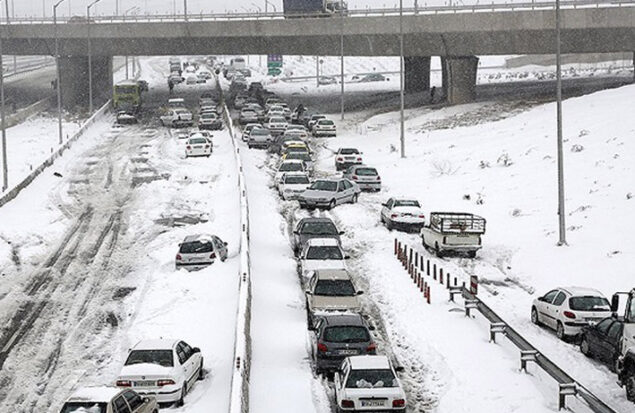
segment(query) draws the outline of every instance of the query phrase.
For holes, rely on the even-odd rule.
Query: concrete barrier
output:
[[[3,194],[0,198],[0,207],[4,206],[8,202],[16,198],[19,193],[24,189],[49,166],[53,164],[56,159],[62,155],[64,151],[68,149],[71,145],[75,141],[84,134],[87,129],[98,119],[106,113],[110,107],[110,100],[85,121],[77,132],[63,144],[47,159],[17,185]]]

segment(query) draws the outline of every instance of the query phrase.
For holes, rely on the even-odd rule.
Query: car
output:
[[[268,121],[272,118],[277,117],[285,118],[283,109],[282,108],[278,108],[272,107],[274,108],[269,109],[266,114],[265,116],[265,120]]]
[[[279,165],[275,173],[274,178],[274,184],[277,186],[281,181],[282,177],[285,173],[292,172],[302,172],[302,173],[306,172],[306,168],[304,162],[300,160],[283,160]]]
[[[179,130],[175,132],[174,135],[179,141],[182,140],[189,139],[190,137],[190,131],[188,130]]]
[[[263,84],[261,82],[257,82],[254,81],[250,82],[248,90],[251,93],[255,93],[263,90],[264,88]]]
[[[168,107],[171,108],[186,108],[185,101],[183,98],[171,98],[169,99],[168,100]]]
[[[205,98],[207,99],[202,99],[199,103],[199,107],[201,111],[211,110],[212,111],[217,111],[218,106],[217,102],[212,99],[209,99]]]
[[[309,136],[307,132],[305,130],[291,129],[288,127],[293,126],[297,126],[295,125],[288,125],[288,126],[284,133],[284,136],[287,136],[292,137],[298,140],[305,141],[307,140]]]
[[[337,171],[345,170],[354,165],[362,165],[363,163],[362,153],[358,149],[354,148],[339,148],[335,155],[334,161],[335,167]]]
[[[359,313],[361,310],[361,303],[358,296],[364,293],[362,291],[358,291],[354,285],[350,275],[346,269],[317,269],[312,274],[308,282],[305,292],[307,315],[309,329],[313,328],[315,317],[320,314],[333,311]]]
[[[300,131],[306,133],[308,138],[308,133],[307,129],[304,125],[296,124],[291,124],[287,127],[287,131],[285,132]]]
[[[475,258],[478,250],[482,248],[482,236],[484,235],[486,227],[486,220],[479,216],[470,213],[460,212],[431,212],[429,216],[429,222],[421,227],[421,233],[422,245],[427,249],[434,251],[439,258],[449,253],[457,253],[466,255],[470,258]]]
[[[346,357],[353,355],[375,355],[377,348],[370,332],[375,329],[368,325],[360,314],[347,314],[329,313],[316,317],[311,334],[311,353],[316,373],[321,374],[337,371]]]
[[[134,124],[138,123],[138,119],[137,118],[134,114],[124,111],[119,111],[117,114],[116,119],[118,124]]]
[[[338,83],[336,78],[331,76],[320,76],[318,79],[318,84],[323,85],[327,85],[336,84]]]
[[[326,119],[326,117],[325,115],[317,114],[313,114],[307,120],[307,124],[305,125],[311,132],[313,129],[313,127],[318,120],[322,119]]]
[[[360,78],[359,81],[363,83],[368,82],[388,81],[389,79],[383,75],[379,73],[370,73],[372,74],[367,74]]]
[[[173,84],[179,84],[183,82],[184,80],[184,79],[178,72],[174,72],[169,75],[168,80],[170,82]]]
[[[386,202],[382,204],[382,208],[380,214],[380,221],[390,230],[398,230],[408,232],[419,232],[425,223],[425,215],[418,200],[407,198],[389,198]]]
[[[278,192],[282,199],[287,200],[295,200],[310,184],[309,178],[306,172],[288,172],[283,174],[278,183]]]
[[[239,95],[234,98],[234,102],[233,104],[234,108],[239,109],[240,109],[245,105],[247,98],[248,97],[241,95]]]
[[[304,143],[303,141],[299,141],[297,138],[289,136],[283,134],[281,135],[277,135],[274,139],[269,147],[270,152],[280,154],[284,153],[283,152],[282,148],[285,143],[289,141],[299,142]]]
[[[175,259],[175,265],[176,269],[184,268],[190,270],[196,270],[204,268],[214,263],[217,258],[224,262],[227,258],[228,253],[227,248],[227,243],[222,241],[218,236],[206,234],[187,235],[179,245],[179,249]]]
[[[331,238],[311,238],[305,244],[299,256],[300,262],[300,273],[305,278],[309,278],[313,272],[319,269],[325,270],[328,269],[346,269],[346,263],[345,261],[348,257],[344,253],[338,240]]]
[[[286,129],[288,125],[288,124],[284,117],[279,116],[270,117],[266,127],[271,131],[271,133],[275,135],[279,134],[283,134]]]
[[[597,290],[579,287],[555,288],[544,295],[534,299],[531,310],[531,321],[537,325],[544,325],[555,330],[557,337],[563,340],[577,335],[592,322],[598,322],[611,315],[611,307],[608,299]]]
[[[617,368],[618,359],[620,355],[620,343],[622,339],[624,328],[624,324],[623,320],[612,317],[608,317],[597,323],[593,323],[583,328],[580,334],[580,351],[588,357],[598,358],[597,359],[608,366],[611,371],[616,372]]]
[[[199,129],[220,130],[223,128],[223,123],[221,118],[214,112],[204,112],[200,114],[198,124]]]
[[[60,413],[117,413],[121,412],[132,413],[158,413],[159,409],[157,401],[154,397],[143,396],[132,389],[125,389],[108,386],[94,387],[83,387],[74,391],[61,408]]]
[[[243,142],[247,142],[249,137],[250,132],[255,128],[262,128],[262,125],[258,123],[247,123],[242,129],[242,134],[241,139]]]
[[[357,202],[360,191],[359,187],[355,183],[343,178],[334,178],[330,179],[318,179],[306,190],[299,196],[298,200],[301,208],[313,209],[316,208],[326,208],[331,209],[338,205],[349,202],[353,204]]]
[[[290,109],[288,107],[286,103],[279,103],[274,105],[273,105],[270,110],[270,111],[274,111],[281,112],[281,116],[285,116],[285,119],[290,120],[291,118],[292,113]]]
[[[199,69],[198,73],[197,71],[197,77],[198,75],[199,79],[205,79],[207,80],[212,78],[212,74],[210,71],[203,69]]]
[[[331,238],[336,240],[338,244],[341,244],[340,235],[344,235],[344,231],[339,231],[334,223],[330,218],[324,217],[307,217],[301,219],[296,225],[293,232],[293,238],[292,242],[294,253],[297,256],[309,240],[315,238]]]
[[[185,79],[186,84],[189,85],[197,84],[199,82],[199,78],[195,75],[191,74],[189,74]]]
[[[186,141],[185,152],[185,157],[204,156],[209,157],[212,153],[213,149],[212,144],[208,139],[202,136],[194,136],[196,137],[191,137]]]
[[[264,109],[257,103],[247,103],[243,108],[243,110],[250,110],[255,112],[258,118],[258,120],[256,121],[264,120],[265,114]]]
[[[177,108],[175,109],[168,109],[165,114],[160,117],[161,122],[164,126],[175,127],[192,126],[193,122],[192,117],[192,113],[188,110],[184,108]]]
[[[344,173],[343,177],[353,181],[358,185],[361,190],[380,191],[381,189],[381,178],[376,169],[375,168],[362,165],[357,165],[349,167]]]
[[[256,111],[249,109],[245,106],[241,111],[239,117],[239,123],[243,125],[250,123],[255,123],[259,121],[259,117]]]
[[[386,355],[358,355],[345,358],[339,369],[334,375],[335,400],[338,412],[375,412],[379,411],[383,413],[392,412],[405,413],[407,405],[405,393],[397,375],[397,371]]]
[[[283,102],[278,98],[274,97],[272,97],[265,100],[265,109],[268,110],[269,110],[272,105]]]
[[[197,137],[203,137],[207,139],[208,141],[212,142],[213,135],[208,131],[206,130],[198,130],[194,129],[190,131],[189,132],[189,136],[190,138]]]
[[[138,393],[145,396],[154,396],[158,403],[172,403],[182,407],[186,395],[197,381],[204,377],[203,362],[203,357],[199,348],[188,345],[185,341],[170,339],[150,339],[138,342],[129,352],[125,362],[116,381],[116,386],[122,388],[133,388]]]
[[[249,134],[248,143],[248,148],[256,148],[267,149],[273,140],[273,137],[270,132],[267,128],[253,128]]]
[[[281,159],[284,160],[300,160],[304,162],[307,172],[312,173],[314,168],[314,162],[310,154],[306,152],[294,151],[289,151],[284,153]]]
[[[308,147],[305,142],[298,140],[290,140],[286,139],[281,143],[279,153],[283,156],[285,156],[289,153],[304,153],[310,155],[310,151]]]
[[[337,135],[335,123],[331,120],[327,119],[320,119],[312,126],[312,133],[314,137],[334,137]]]

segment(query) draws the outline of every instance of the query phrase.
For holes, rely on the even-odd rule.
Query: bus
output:
[[[142,89],[139,83],[134,80],[124,80],[119,82],[114,86],[113,97],[113,106],[116,111],[124,111],[132,113],[137,113],[140,109],[142,101],[141,97]]]

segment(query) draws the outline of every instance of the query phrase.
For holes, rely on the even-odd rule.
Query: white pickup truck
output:
[[[429,219],[429,224],[423,226],[421,230],[422,243],[424,247],[434,250],[437,256],[441,257],[448,252],[466,253],[468,257],[473,258],[476,256],[476,252],[482,247],[482,241],[481,237],[485,232],[485,226],[486,222],[484,218],[468,213],[436,212],[431,212]]]

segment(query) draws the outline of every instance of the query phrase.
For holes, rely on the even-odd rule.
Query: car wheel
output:
[[[591,357],[590,347],[587,339],[586,336],[582,336],[580,344],[580,350],[582,353],[583,354],[588,357]]]
[[[469,251],[467,255],[469,259],[470,258],[476,258],[476,251]]]
[[[335,199],[332,199],[328,205],[328,209],[332,209],[336,206],[336,202]]]
[[[556,329],[556,334],[559,339],[564,341],[566,338],[566,336],[562,322],[558,321],[558,323]]]
[[[182,407],[184,404],[184,399],[187,393],[187,388],[185,382],[182,388],[180,397],[175,404],[176,404],[176,407]]]
[[[390,231],[394,230],[393,229],[393,224],[391,220],[386,220],[386,228]]]
[[[626,376],[625,383],[627,399],[632,402],[635,402],[635,372],[631,371],[630,372],[626,372]]]
[[[204,376],[203,363],[203,359],[202,358],[200,363],[199,370],[198,380],[204,380],[205,377]]]
[[[358,199],[358,194],[354,194],[352,198],[352,202],[353,204],[357,203]]]
[[[438,242],[435,242],[435,252],[437,257],[442,258],[443,256],[443,252],[439,247]]]
[[[536,325],[540,325],[540,322],[537,310],[535,307],[532,307],[531,314],[531,319],[532,323]]]

